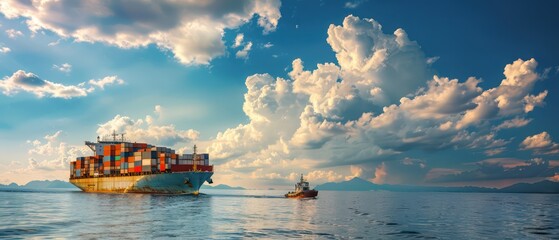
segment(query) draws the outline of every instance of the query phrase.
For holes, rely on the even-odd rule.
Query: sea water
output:
[[[62,190],[16,190],[12,191],[0,190],[0,239],[25,238],[94,238],[165,239],[169,238],[194,239],[206,238],[217,239],[258,238],[278,239],[293,238],[318,239],[400,239],[404,238],[459,239],[559,239],[559,195],[541,194],[397,192],[350,192],[320,191],[317,199],[300,200],[283,198],[284,191],[235,190],[203,190],[201,195],[101,194]]]

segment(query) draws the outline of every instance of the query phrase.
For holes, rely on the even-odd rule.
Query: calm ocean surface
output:
[[[285,199],[281,197],[284,191],[228,190],[203,190],[204,194],[198,196],[180,195],[119,194],[96,194],[62,190],[21,192],[0,191],[0,239],[25,238],[126,238],[130,239],[203,238],[221,239],[250,238],[270,238],[274,239],[297,238],[324,239],[392,239],[415,238],[450,239],[559,239],[559,195],[527,194],[453,193],[343,192],[321,191],[318,199],[308,200]]]

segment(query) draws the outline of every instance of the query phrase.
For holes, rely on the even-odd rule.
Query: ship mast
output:
[[[114,129],[112,134],[111,134],[113,138],[113,141],[116,142],[116,137],[117,135],[115,130]]]
[[[197,169],[197,147],[198,146],[194,145],[193,152],[193,170],[196,171]]]

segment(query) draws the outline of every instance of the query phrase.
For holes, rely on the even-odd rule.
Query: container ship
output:
[[[74,161],[70,162],[70,182],[85,192],[137,193],[187,194],[198,194],[200,188],[204,182],[212,183],[213,165],[209,165],[209,154],[205,153],[197,154],[195,144],[193,154],[177,154],[173,149],[151,145],[146,143],[126,142],[123,134],[112,133],[112,139],[109,137],[102,140],[97,136],[97,142],[86,141],[85,144],[94,152],[94,156],[79,157]],[[117,136],[121,136],[120,140]]]

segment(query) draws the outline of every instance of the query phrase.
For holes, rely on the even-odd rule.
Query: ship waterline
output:
[[[70,182],[85,192],[123,193],[150,193],[173,194],[198,194],[200,188],[204,182],[211,181],[212,172],[192,171],[186,172],[160,173],[142,175],[124,176],[91,177],[87,178],[71,178]]]

